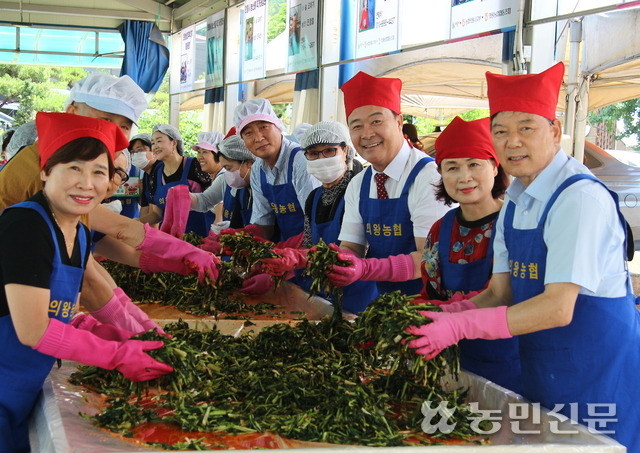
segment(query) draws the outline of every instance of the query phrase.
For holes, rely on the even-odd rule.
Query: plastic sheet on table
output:
[[[272,434],[269,440],[275,448],[285,448],[306,453],[332,452],[337,448],[378,453],[419,453],[442,451],[467,453],[471,451],[485,451],[489,453],[526,453],[530,452],[553,453],[621,453],[627,450],[615,441],[601,434],[589,432],[585,426],[563,421],[532,404],[520,396],[473,374],[462,371],[457,382],[450,384],[452,389],[462,387],[469,388],[468,402],[478,402],[479,409],[496,411],[501,429],[487,437],[491,440],[485,445],[410,446],[400,447],[352,447],[288,440]],[[66,361],[61,369],[54,368],[46,381],[34,415],[32,437],[37,439],[32,451],[59,453],[75,453],[92,451],[128,453],[160,450],[133,443],[107,431],[94,427],[89,419],[81,417],[80,413],[96,414],[97,408],[90,400],[98,396],[68,382],[68,378],[76,369],[77,364]],[[256,451],[237,449],[233,451]]]

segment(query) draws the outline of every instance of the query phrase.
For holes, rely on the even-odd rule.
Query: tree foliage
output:
[[[67,67],[19,65],[0,65],[0,107],[17,102],[21,106],[15,115],[14,128],[33,119],[36,111],[61,111],[68,95],[68,91],[76,81],[86,76],[86,72],[83,68]]]
[[[409,115],[403,115],[404,123],[411,123],[415,125],[419,136],[428,134],[434,132],[437,126],[446,125],[452,121],[454,117],[445,118],[442,123],[438,120],[424,117]],[[461,113],[459,116],[466,121],[469,121],[489,116],[489,111],[484,109],[476,109]]]
[[[287,26],[286,9],[287,2],[284,0],[269,0],[268,5],[267,41],[269,42],[283,32]]]
[[[640,143],[640,98],[636,98],[607,106],[590,113],[588,119],[591,124],[602,123],[606,124],[607,133],[613,133],[616,140],[631,137],[635,137],[637,143]],[[624,129],[621,134],[616,134],[616,124],[622,119]],[[635,148],[640,150],[640,145]]]

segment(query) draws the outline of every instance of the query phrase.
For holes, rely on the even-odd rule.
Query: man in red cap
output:
[[[624,219],[619,211],[617,198],[579,162],[565,154],[560,146],[561,126],[555,115],[559,89],[563,79],[564,65],[560,63],[539,74],[505,76],[487,73],[492,137],[497,154],[506,171],[515,176],[498,219],[494,248],[493,276],[486,291],[471,299],[471,309],[457,313],[425,314],[435,322],[409,331],[421,337],[409,343],[418,353],[432,358],[444,348],[464,338],[499,339],[519,335],[524,396],[612,436],[632,451],[640,451],[639,411],[640,390],[635,382],[640,364],[640,314],[636,308],[626,264],[626,231]]]
[[[449,209],[435,198],[434,187],[440,179],[436,166],[432,159],[419,150],[411,148],[407,143],[402,132],[403,120],[400,110],[401,80],[392,78],[376,78],[361,71],[342,86],[348,127],[351,139],[358,153],[372,165],[354,177],[347,188],[345,195],[345,212],[339,237],[340,247],[352,251],[357,257],[363,257],[368,247],[368,257],[384,258],[423,250],[426,237],[432,224]],[[413,279],[413,263],[410,259],[396,262],[388,281],[378,281],[379,293],[400,290],[409,295],[418,294],[422,288],[421,279]]]

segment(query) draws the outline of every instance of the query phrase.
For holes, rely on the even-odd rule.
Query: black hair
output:
[[[494,199],[501,197],[505,192],[510,182],[509,177],[501,166],[498,166],[498,172],[494,179],[493,187],[491,193]],[[435,194],[437,200],[443,201],[445,205],[450,206],[458,201],[449,196],[445,189],[442,178],[441,178],[438,184],[433,185],[436,187]]]
[[[71,141],[62,146],[51,155],[43,167],[45,174],[49,175],[53,167],[58,164],[71,162],[75,160],[86,161],[94,160],[102,154],[107,152],[108,160],[108,169],[109,179],[112,178],[115,172],[113,161],[106,145],[101,141],[92,137],[82,137]]]
[[[494,114],[490,116],[490,126],[492,126],[493,121],[496,116],[503,111],[499,111],[501,112],[494,113]],[[543,116],[543,118],[544,118],[548,121],[550,125],[553,125],[555,120],[551,119],[548,118]],[[542,116],[543,115],[540,115],[538,116]],[[524,112],[522,113],[527,113],[525,112]]]
[[[408,123],[404,123],[402,128],[403,134],[406,134],[410,141],[415,143],[419,140],[416,127],[414,124]]]
[[[4,133],[2,140],[2,151],[5,151],[12,137],[15,133],[15,130],[12,129]]]

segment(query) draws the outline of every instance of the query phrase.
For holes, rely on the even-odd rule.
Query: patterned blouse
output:
[[[449,262],[462,264],[485,258],[488,252],[494,222],[498,215],[498,211],[480,219],[473,221],[466,221],[461,218],[461,208],[457,208],[451,236],[451,250],[447,251]],[[442,223],[442,217],[431,228],[427,237],[422,258],[421,271],[424,287],[421,294],[424,299],[431,299],[448,300],[451,296],[442,288],[441,279],[439,241],[440,227]],[[490,277],[487,275],[487,284]]]

